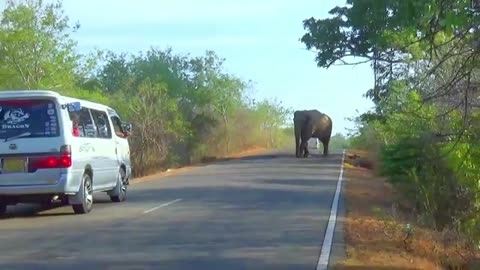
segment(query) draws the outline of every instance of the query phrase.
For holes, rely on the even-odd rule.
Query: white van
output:
[[[21,203],[48,203],[59,198],[64,204],[71,204],[75,213],[88,213],[92,208],[94,192],[107,192],[113,202],[120,202],[125,200],[131,172],[130,152],[128,138],[131,131],[131,124],[123,124],[118,114],[110,107],[92,102],[63,96],[51,91],[33,90],[19,90],[15,91],[0,91],[0,214],[5,213],[7,205]]]

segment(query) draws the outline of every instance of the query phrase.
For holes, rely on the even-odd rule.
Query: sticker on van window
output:
[[[29,113],[25,112],[20,108],[16,108],[5,112],[4,117],[4,124],[2,124],[2,128],[5,129],[14,128],[18,129],[19,128],[29,128],[30,124],[25,123],[21,123],[23,122],[28,119],[29,119],[30,115]]]
[[[45,132],[44,130],[45,134],[46,135],[50,135],[50,122],[46,122],[44,123],[45,125]]]
[[[0,102],[0,139],[11,138],[28,131],[30,133],[29,138],[38,137],[48,137],[57,136],[61,131],[56,104],[50,100],[43,99],[21,100],[2,100]]]

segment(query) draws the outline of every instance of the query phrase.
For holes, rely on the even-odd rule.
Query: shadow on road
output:
[[[22,204],[12,205],[8,206],[6,213],[0,216],[0,221],[3,220],[17,218],[28,218],[45,217],[64,216],[75,215],[70,205],[64,205],[60,203],[53,203],[47,206],[39,204]],[[94,203],[99,204],[112,203],[110,199],[102,194],[96,194],[94,197]],[[67,209],[68,207],[68,211],[56,212],[48,212],[50,211],[59,209],[64,207]]]
[[[71,215],[75,215],[72,209],[72,213],[68,213],[64,212],[60,213],[43,213],[41,212],[51,210],[53,209],[62,207],[63,206],[58,206],[54,208],[38,209],[32,210],[28,209],[28,210],[24,212],[20,211],[16,211],[13,213],[6,214],[1,217],[0,216],[0,220],[4,219],[19,218],[35,218],[39,216],[44,217],[65,216]]]
[[[45,211],[51,210],[63,206],[59,203],[55,203],[47,206],[38,204],[18,204],[14,206],[8,206],[7,211],[6,213],[0,216],[0,220],[4,219],[8,219],[12,218],[21,217],[25,218],[26,217],[34,217],[40,213],[40,212]],[[59,215],[57,214],[53,214],[53,216]]]
[[[219,162],[211,163],[219,165],[227,164],[252,163],[254,164],[260,161],[273,162],[279,166],[283,166],[287,164],[294,165],[300,164],[311,165],[322,165],[323,168],[326,165],[334,165],[338,167],[340,164],[341,154],[332,154],[326,157],[316,154],[312,155],[307,158],[296,158],[293,154],[279,153],[274,154],[270,154],[253,156],[248,156]],[[205,165],[211,165],[210,163]]]

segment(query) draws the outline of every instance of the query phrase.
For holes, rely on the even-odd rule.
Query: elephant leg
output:
[[[303,142],[302,140],[299,144],[298,157],[299,158],[301,158],[303,156],[304,150],[303,146]]]
[[[322,141],[323,145],[323,156],[328,156],[329,152],[329,138],[325,139]]]
[[[300,141],[301,137],[300,127],[297,126],[297,123],[294,128],[295,130],[295,142],[296,152],[295,154],[297,158],[300,158],[301,156],[302,151],[301,149],[301,145]]]
[[[304,158],[308,158],[309,154],[308,145],[308,140],[306,140],[302,142],[302,149],[304,152],[303,156]]]
[[[299,141],[300,140],[296,140],[296,151],[295,149],[296,153],[295,154],[297,158],[300,158],[301,156],[302,148],[301,150],[301,145]]]
[[[301,139],[302,137],[302,147],[304,150],[304,158],[306,158],[309,156],[308,143],[311,138],[312,134],[312,130],[313,126],[310,119],[307,119],[304,126],[302,130]]]

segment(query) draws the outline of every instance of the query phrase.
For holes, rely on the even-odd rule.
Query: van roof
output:
[[[114,109],[106,105],[86,100],[71,97],[62,95],[57,92],[49,90],[2,90],[0,93],[0,99],[5,98],[12,98],[19,97],[23,98],[34,97],[52,97],[57,98],[63,102],[80,102],[84,105],[89,107],[93,107],[105,109],[117,113]]]

